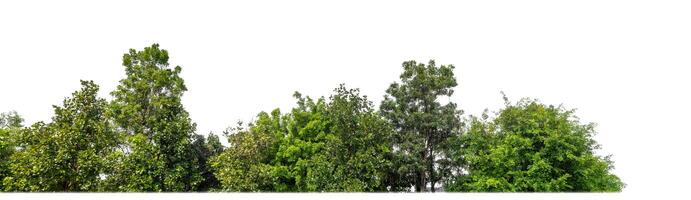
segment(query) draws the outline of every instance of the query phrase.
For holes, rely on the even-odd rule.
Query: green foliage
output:
[[[216,170],[216,175],[221,182],[223,189],[229,191],[386,191],[385,176],[391,165],[386,156],[391,152],[390,143],[391,127],[372,108],[372,103],[359,94],[359,90],[350,90],[341,85],[327,103],[323,97],[317,100],[295,94],[299,105],[289,114],[282,115],[279,110],[275,110],[270,114],[263,112],[258,115],[258,119],[246,130],[241,128],[232,129],[228,135],[230,145],[226,151],[212,160],[212,165]]]
[[[602,191],[619,191],[625,186],[618,177],[609,172],[614,167],[609,158],[596,156],[593,151],[599,147],[593,138],[594,124],[581,124],[571,110],[541,104],[535,100],[524,99],[515,105],[508,104],[491,121],[486,111],[481,118],[471,116],[465,125],[460,118],[462,112],[450,99],[457,84],[452,65],[437,66],[433,60],[426,64],[404,61],[400,81],[389,85],[379,110],[357,89],[348,89],[341,84],[329,98],[314,99],[295,93],[297,105],[286,114],[276,109],[270,113],[262,112],[247,127],[240,124],[225,131],[229,146],[224,148],[218,136],[211,133],[206,137],[195,133],[196,127],[180,100],[187,89],[181,76],[181,66],[169,67],[168,52],[155,44],[140,51],[131,49],[122,58],[126,76],[112,93],[112,102],[96,97],[99,87],[91,81],[81,81],[82,88],[65,99],[62,106],[55,106],[51,123],[38,122],[23,128],[23,118],[13,111],[0,114],[0,191],[88,191],[163,192],[208,191],[342,192],[407,191],[414,187],[417,192],[425,191],[428,184],[434,187],[441,181],[446,191],[515,192]]]
[[[204,137],[203,135],[199,135],[195,134],[194,139],[192,145],[194,150],[194,154],[197,158],[195,159],[198,161],[197,165],[203,178],[203,180],[198,187],[196,191],[207,191],[216,189],[220,187],[220,183],[214,175],[211,167],[209,164],[209,159],[220,154],[224,148],[220,142],[219,137],[213,133],[209,133],[208,137]]]
[[[275,154],[276,137],[274,137],[272,131],[275,131],[281,127],[272,126],[276,120],[280,118],[278,112],[274,112],[274,116],[270,116],[263,112],[259,114],[255,125],[251,125],[247,131],[241,128],[230,129],[226,134],[228,138],[229,146],[226,150],[219,155],[211,159],[210,163],[214,170],[216,177],[220,181],[222,190],[231,191],[271,191],[273,185],[270,174],[273,168],[268,164],[271,160],[272,153]],[[281,183],[274,183],[277,185]],[[235,133],[229,134],[231,132]]]
[[[195,128],[181,102],[181,97],[186,88],[183,80],[179,75],[181,71],[180,67],[169,68],[167,51],[159,48],[157,43],[140,51],[130,49],[129,54],[123,55],[123,63],[125,67],[126,77],[120,81],[120,85],[111,94],[114,98],[111,103],[111,111],[118,128],[130,137],[120,158],[121,162],[109,179],[110,186],[109,190],[126,191],[195,191],[203,178],[199,170],[198,161],[192,145],[192,138]]]
[[[599,147],[592,138],[594,131],[594,124],[581,124],[571,110],[566,110],[562,107],[548,106],[541,104],[535,100],[524,99],[514,105],[507,104],[506,108],[502,109],[494,120],[488,122],[486,114],[482,119],[471,117],[467,132],[452,139],[456,148],[449,154],[457,163],[465,165],[468,173],[456,172],[456,176],[444,184],[448,191],[514,192],[553,192],[568,191],[581,192],[620,191],[624,185],[617,177],[609,172],[613,165],[608,157],[602,158],[595,155],[593,151]]]
[[[9,167],[10,176],[3,178],[4,190],[9,191],[98,191],[101,187],[101,176],[105,171],[105,156],[111,152],[117,144],[117,139],[104,114],[107,104],[105,100],[97,97],[98,86],[91,81],[81,81],[82,89],[72,94],[72,98],[65,99],[62,106],[54,106],[55,114],[51,123],[47,124],[40,122],[35,124],[31,127],[21,130],[16,139],[18,150],[11,155]]]
[[[450,102],[443,105],[440,102],[444,96],[449,97],[454,93],[453,89],[457,84],[453,71],[454,65],[444,65],[437,67],[432,59],[427,65],[413,61],[408,61],[403,63],[404,72],[400,75],[401,83],[393,83],[387,90],[381,105],[381,112],[395,128],[394,143],[397,162],[396,169],[392,173],[392,187],[402,190],[408,189],[411,185],[415,186],[415,191],[420,192],[425,190],[425,186],[429,183],[433,186],[443,178],[438,170],[439,160],[444,159],[444,142],[460,126],[460,116],[462,111],[457,109],[456,103]]]
[[[391,170],[392,164],[390,160],[392,149],[390,141],[394,130],[373,108],[373,104],[364,97],[359,96],[359,90],[348,90],[342,86],[336,89],[336,94],[331,97],[326,114],[332,126],[330,130],[336,135],[336,140],[326,147],[329,154],[325,156],[335,167],[332,175],[335,180],[333,184],[339,184],[331,187],[336,191],[387,191],[385,181],[387,172]]]
[[[14,152],[14,144],[12,140],[11,142],[10,135],[10,131],[4,129],[0,129],[0,191],[4,188],[3,181],[2,181],[9,173],[9,169],[8,169],[10,162],[9,163],[9,158]]]
[[[2,191],[4,187],[3,181],[2,180],[10,174],[9,168],[10,164],[10,157],[15,151],[16,143],[14,137],[16,137],[18,131],[20,131],[22,127],[22,122],[25,120],[15,111],[9,111],[11,112],[0,113],[0,191]]]
[[[24,120],[16,111],[12,111],[8,112],[0,113],[0,129],[19,128],[23,126],[22,124]]]

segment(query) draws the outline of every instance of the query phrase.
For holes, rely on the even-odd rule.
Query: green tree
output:
[[[119,130],[124,132],[129,137],[126,147],[118,160],[122,161],[109,181],[113,190],[124,191],[194,191],[203,178],[200,173],[197,160],[191,143],[195,128],[181,102],[182,93],[187,90],[183,80],[179,75],[181,71],[180,65],[170,69],[168,62],[168,51],[159,48],[157,43],[140,51],[130,49],[129,53],[123,56],[123,65],[125,66],[126,78],[122,79],[116,90],[111,93],[114,98],[111,103],[111,111]]]
[[[15,111],[0,113],[0,191],[4,191],[3,179],[9,175],[10,156],[15,152],[16,142],[15,144],[14,138],[17,134],[16,133],[23,127],[22,122],[25,120]]]
[[[97,97],[99,87],[91,81],[82,81],[80,90],[73,93],[72,97],[65,99],[62,106],[54,106],[55,115],[51,123],[47,124],[40,122],[27,129],[23,129],[17,139],[19,149],[10,157],[10,176],[4,178],[5,191],[95,191],[101,188],[101,176],[105,175],[105,156],[112,152],[117,144],[117,136],[113,133],[105,114],[107,104],[105,100]]]
[[[291,116],[295,119],[289,126],[287,141],[283,142],[278,151],[280,162],[292,167],[296,182],[299,191],[346,191],[350,192],[361,191],[386,191],[386,176],[391,167],[390,156],[392,127],[379,114],[374,111],[372,103],[356,89],[348,89],[343,84],[334,90],[335,94],[330,97],[328,103],[322,98],[314,102],[308,97],[303,99],[300,94],[295,95],[298,100],[298,107],[294,109]]]
[[[391,139],[393,132],[393,128],[379,113],[375,111],[372,102],[368,100],[366,96],[361,96],[358,89],[348,89],[342,84],[330,98],[326,114],[331,131],[335,138],[328,143],[325,153],[326,160],[333,165],[330,171],[319,175],[328,177],[325,183],[332,183],[330,191],[387,191],[386,178],[392,167],[391,156],[392,150]]]
[[[408,61],[403,63],[404,72],[400,75],[401,83],[393,83],[387,90],[380,107],[381,112],[395,128],[394,145],[397,166],[391,174],[394,178],[390,184],[393,188],[406,189],[413,185],[417,192],[424,191],[428,183],[432,186],[430,191],[435,192],[436,183],[442,179],[438,170],[438,160],[443,157],[445,140],[460,126],[460,116],[463,112],[457,109],[457,105],[452,102],[441,104],[444,96],[449,97],[454,93],[453,89],[457,84],[453,71],[454,65],[446,65],[436,66],[432,59],[427,65],[413,61]]]
[[[210,132],[207,138],[202,135],[196,134],[193,137],[193,141],[192,145],[195,153],[198,167],[203,178],[203,181],[198,185],[197,191],[207,191],[216,189],[220,187],[220,183],[219,182],[214,175],[210,165],[209,164],[209,158],[216,156],[222,152],[224,147],[221,144],[218,136]]]
[[[8,112],[0,113],[0,129],[19,128],[23,126],[22,124],[24,120],[16,111],[10,111]]]
[[[385,177],[391,165],[387,156],[391,152],[390,137],[393,129],[379,114],[372,109],[372,103],[359,94],[358,90],[346,89],[343,85],[335,90],[328,103],[323,97],[316,100],[303,96],[298,93],[294,95],[298,101],[298,106],[292,109],[291,113],[282,115],[277,108],[270,114],[263,112],[259,114],[256,121],[251,124],[248,129],[238,128],[230,130],[228,136],[230,145],[227,150],[211,161],[224,190],[233,191],[386,191]]]
[[[0,191],[4,191],[4,185],[2,180],[9,175],[9,164],[10,164],[9,160],[10,156],[14,153],[14,143],[11,139],[11,135],[10,131],[2,128],[0,128]]]
[[[283,127],[280,123],[281,116],[277,109],[271,115],[262,112],[258,115],[258,119],[246,129],[239,123],[238,128],[231,128],[224,133],[228,139],[229,145],[226,150],[211,159],[210,163],[213,168],[214,174],[221,184],[221,189],[225,191],[287,191],[286,180],[281,180],[275,167],[270,165],[275,156],[277,145],[278,136],[282,134]],[[285,172],[288,169],[281,169]],[[287,177],[287,173],[282,174]]]
[[[609,157],[597,157],[593,151],[599,147],[592,137],[594,133],[594,124],[581,124],[574,114],[574,110],[567,110],[560,106],[544,105],[535,100],[523,99],[513,106],[506,100],[506,107],[499,111],[495,119],[489,120],[485,113],[482,118],[471,117],[467,132],[454,138],[456,148],[449,154],[456,162],[465,166],[467,173],[458,173],[446,182],[445,187],[449,191],[512,192],[560,192],[564,191],[583,192],[620,191],[624,185],[619,178],[608,171],[613,167]]]

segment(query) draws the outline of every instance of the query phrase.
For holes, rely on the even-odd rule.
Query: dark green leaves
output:
[[[426,191],[425,187],[429,183],[433,186],[442,178],[438,166],[444,157],[443,153],[445,148],[444,143],[449,136],[460,126],[460,115],[462,111],[457,109],[456,104],[452,102],[442,105],[440,102],[442,98],[451,96],[457,83],[453,73],[454,65],[437,66],[432,59],[427,65],[413,61],[408,61],[403,63],[404,72],[400,75],[401,83],[394,83],[390,85],[380,107],[382,115],[395,127],[396,132],[393,138],[399,165],[391,173],[397,180],[390,184],[393,188],[407,190],[412,184],[417,192]],[[434,192],[434,187],[430,190]]]

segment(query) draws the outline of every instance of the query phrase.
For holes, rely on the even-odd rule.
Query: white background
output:
[[[101,86],[100,96],[107,99],[125,73],[120,60],[129,48],[141,49],[156,42],[169,51],[171,64],[183,66],[182,76],[189,89],[182,100],[201,133],[219,133],[239,120],[248,122],[259,112],[280,108],[285,112],[294,105],[293,92],[297,91],[310,96],[328,96],[339,83],[358,88],[378,105],[388,85],[399,78],[402,61],[413,60],[426,63],[431,58],[439,64],[453,64],[459,84],[452,99],[468,114],[479,115],[483,109],[498,110],[503,104],[499,91],[504,91],[514,102],[522,97],[533,97],[549,104],[562,104],[568,108],[576,108],[581,121],[598,123],[596,140],[602,145],[599,155],[611,155],[616,167],[613,171],[627,184],[623,194],[664,194],[688,190],[689,172],[689,96],[691,57],[691,6],[685,1],[618,1],[596,0],[566,1],[485,1],[456,2],[366,1],[349,1],[330,3],[319,1],[254,1],[243,3],[196,1],[192,4],[173,1],[0,1],[0,112],[15,110],[28,120],[25,125],[41,120],[48,121],[53,114],[51,105],[57,105],[79,87],[79,79],[93,80]]]

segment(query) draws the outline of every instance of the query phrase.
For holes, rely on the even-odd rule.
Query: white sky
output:
[[[561,104],[576,109],[583,122],[598,122],[596,138],[602,146],[601,154],[613,154],[616,168],[614,172],[628,184],[624,193],[686,191],[689,179],[689,100],[691,40],[691,6],[685,1],[621,1],[587,0],[565,2],[546,1],[478,1],[458,3],[393,1],[389,2],[351,1],[344,3],[325,3],[321,1],[253,1],[249,3],[227,3],[200,1],[191,4],[168,1],[113,1],[106,3],[91,1],[0,1],[0,112],[16,110],[31,123],[41,120],[49,120],[53,113],[51,105],[56,105],[78,88],[80,79],[93,80],[101,86],[100,96],[107,99],[125,73],[120,58],[130,48],[141,49],[156,42],[169,51],[171,64],[183,66],[182,75],[189,89],[182,100],[201,133],[219,133],[239,120],[248,121],[259,112],[279,107],[286,111],[295,104],[292,95],[295,90],[310,96],[328,96],[339,83],[358,88],[378,104],[389,84],[398,79],[403,61],[413,59],[424,63],[433,58],[439,64],[454,64],[459,85],[453,98],[468,114],[479,115],[484,108],[495,110],[504,105],[499,92],[504,91],[514,102],[521,97],[533,97],[550,104]]]

